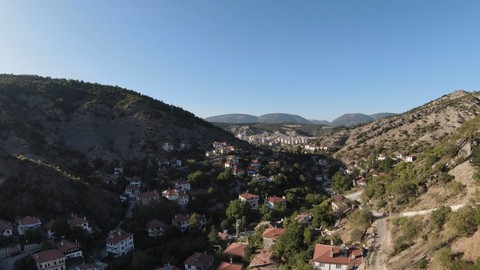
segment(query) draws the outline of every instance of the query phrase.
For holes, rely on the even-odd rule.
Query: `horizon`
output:
[[[469,1],[461,4],[444,1],[361,2],[307,1],[293,4],[288,1],[197,2],[193,1],[147,1],[135,4],[127,1],[96,1],[69,2],[54,0],[43,2],[29,0],[20,2],[6,1],[0,10],[0,25],[3,30],[0,54],[0,74],[29,74],[55,78],[64,78],[120,86],[182,108],[202,118],[239,112],[256,116],[277,112],[298,115],[307,119],[331,121],[345,113],[361,113],[369,115],[383,112],[402,113],[460,89],[471,92],[479,89],[480,79],[475,72],[480,66],[478,47],[480,39],[476,33],[480,20],[476,14],[480,3]]]

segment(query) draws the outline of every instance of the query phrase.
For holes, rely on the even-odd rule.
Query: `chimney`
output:
[[[230,257],[230,264],[233,264],[233,259],[234,258]]]
[[[334,257],[334,253],[333,248],[331,248],[330,253],[330,258],[333,258]]]
[[[330,241],[330,245],[333,246],[334,245],[333,240],[332,238]]]

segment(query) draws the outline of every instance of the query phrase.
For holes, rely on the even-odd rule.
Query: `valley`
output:
[[[41,263],[61,263],[65,269],[229,269],[321,269],[340,266],[349,269],[475,269],[480,252],[463,248],[473,246],[478,237],[480,214],[477,195],[480,161],[480,93],[457,91],[402,114],[382,116],[372,122],[346,127],[289,123],[211,124],[182,109],[119,87],[31,76],[0,75],[0,112],[2,123],[0,135],[0,269],[37,269]],[[237,114],[238,119],[254,119]]]

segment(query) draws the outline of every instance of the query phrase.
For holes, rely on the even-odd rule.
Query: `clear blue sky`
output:
[[[116,1],[80,0],[5,0],[0,3],[0,73],[29,74],[81,80],[116,85],[137,91],[190,111],[200,117],[231,113],[244,113],[256,115],[278,112],[297,114],[306,118],[332,120],[344,113],[403,112],[458,89],[480,90],[480,1],[405,0],[397,1],[362,0],[301,1],[267,0],[218,1],[186,0]]]

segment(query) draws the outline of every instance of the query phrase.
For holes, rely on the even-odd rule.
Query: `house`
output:
[[[331,202],[333,212],[338,213],[342,213],[349,209],[348,200],[346,197],[336,194],[338,195],[334,195],[330,198],[332,199]]]
[[[91,233],[93,232],[93,228],[90,226],[88,220],[87,221],[86,217],[80,218],[74,215],[73,217],[68,220],[68,223],[69,225],[72,229],[76,227],[83,229],[86,233]]]
[[[242,243],[234,242],[227,247],[223,253],[224,254],[232,256],[232,257],[235,256],[243,258],[245,254],[245,249],[249,246],[246,244]]]
[[[127,185],[125,189],[125,194],[128,198],[133,199],[137,199],[139,194],[140,194],[140,187],[133,185]]]
[[[167,189],[169,190],[165,190],[162,192],[162,196],[166,198],[171,201],[178,201],[179,197],[179,191],[176,189]]]
[[[55,233],[55,231],[53,230],[55,222],[55,220],[50,220],[50,221],[46,223],[44,227],[46,232],[47,238],[53,238]]]
[[[339,269],[343,270],[352,269],[356,269],[362,262],[362,250],[355,247],[341,247],[329,245],[316,244],[312,261],[314,269],[317,270],[322,270]]]
[[[129,183],[129,185],[140,187],[141,187],[142,183],[142,179],[140,177],[136,176],[132,177],[127,177],[126,179]]]
[[[271,196],[273,197],[268,197],[265,201],[265,206],[269,208],[270,209],[277,209],[286,208],[286,199],[283,197]]]
[[[153,191],[149,191],[141,193],[138,196],[139,199],[142,204],[147,204],[153,201],[158,201],[160,198],[160,194],[155,190]]]
[[[257,195],[246,192],[239,195],[239,200],[243,201],[241,202],[246,202],[254,209],[258,209],[259,205],[259,198],[261,198]]]
[[[189,229],[189,216],[187,215],[180,214],[176,214],[173,219],[172,222],[172,224],[180,229],[180,231],[184,232]]]
[[[133,234],[123,231],[118,229],[110,232],[108,237],[105,240],[107,249],[107,253],[111,254],[115,257],[119,257],[125,255],[130,251],[134,250],[134,243]]]
[[[229,263],[225,262],[221,262],[216,269],[217,270],[243,270],[244,268],[242,264]]]
[[[25,216],[18,221],[18,227],[17,227],[19,236],[20,235],[24,235],[26,231],[31,230],[40,229],[42,224],[40,220],[36,217],[29,216]]]
[[[66,262],[65,264],[66,259],[65,255],[63,253],[56,249],[49,249],[51,250],[47,250],[32,254],[32,256],[35,261],[38,270],[65,270],[66,268]]]
[[[157,270],[181,270],[181,269],[175,266],[170,264],[171,263],[168,263],[164,265],[164,267],[154,269]]]
[[[262,236],[263,240],[263,245],[265,250],[269,250],[274,243],[275,243],[279,236],[283,234],[285,231],[285,229],[281,228],[268,228],[263,232]]]
[[[83,253],[79,244],[72,242],[68,240],[62,240],[56,244],[57,249],[65,255],[67,259],[72,258],[83,257]]]
[[[165,222],[158,220],[154,219],[147,223],[146,226],[149,236],[150,237],[154,238],[155,237],[162,236],[165,234],[166,228],[167,226]]]
[[[180,206],[184,206],[188,204],[189,200],[189,194],[187,192],[183,191],[179,191],[178,197],[178,201],[177,202]]]
[[[162,144],[162,149],[165,151],[170,152],[174,150],[174,146],[173,144],[169,142],[166,142]]]
[[[191,184],[187,180],[181,179],[179,179],[174,182],[175,189],[182,191],[190,191],[191,189]]]
[[[311,213],[307,214],[300,214],[296,216],[294,220],[298,223],[304,225],[308,225],[312,223],[313,219],[313,214]]]
[[[214,258],[213,256],[204,253],[196,252],[185,260],[184,263],[185,267],[183,268],[186,270],[202,270],[211,269],[213,264]]]
[[[94,264],[88,264],[84,263],[80,265],[75,268],[75,270],[100,270],[102,269],[98,266]]]
[[[13,227],[12,223],[9,222],[4,220],[0,220],[0,235],[7,237],[13,236]]]
[[[249,267],[248,265],[248,269],[253,269],[258,270],[263,269],[261,270],[268,269],[274,270],[278,269],[273,259],[273,252],[268,250],[259,250],[261,251],[257,252],[253,259],[251,261]]]
[[[405,158],[405,162],[410,163],[411,163],[416,160],[416,156],[408,156],[406,157]]]

